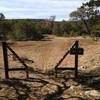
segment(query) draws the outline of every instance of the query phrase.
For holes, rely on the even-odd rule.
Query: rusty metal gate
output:
[[[83,55],[84,51],[84,49],[83,48],[79,48],[79,41],[75,41],[70,48],[59,61],[54,68],[55,68],[55,76],[57,79],[58,70],[74,70],[75,72],[75,78],[79,77],[78,76],[78,55]],[[7,80],[9,77],[9,71],[25,71],[26,73],[26,77],[29,78],[28,67],[24,62],[14,51],[8,44],[9,43],[3,42],[2,43],[3,53],[4,63],[5,77]],[[12,53],[20,62],[24,67],[25,68],[9,68],[9,66],[8,62],[9,64],[8,59],[8,51],[9,49]],[[75,56],[74,59],[74,68],[69,68],[65,67],[61,68],[59,66],[66,57],[68,54]]]

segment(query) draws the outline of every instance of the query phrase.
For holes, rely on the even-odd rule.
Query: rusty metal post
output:
[[[55,68],[55,78],[57,78],[57,68]]]
[[[5,74],[5,78],[8,79],[9,77],[8,69],[9,69],[8,63],[8,59],[7,48],[7,43],[6,42],[2,42],[3,55],[4,60],[4,64]]]
[[[76,53],[75,56],[75,78],[79,77],[78,76],[78,53]],[[76,41],[75,47],[78,51],[79,44],[79,41]]]

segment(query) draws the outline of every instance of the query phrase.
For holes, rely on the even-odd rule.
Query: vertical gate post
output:
[[[76,53],[75,56],[75,78],[79,77],[78,76],[78,53]],[[79,45],[79,41],[76,41],[75,48],[78,50]],[[78,52],[79,51],[77,51],[77,52]]]
[[[55,76],[57,79],[57,68],[55,68]]]
[[[6,42],[2,42],[3,54],[4,64],[5,74],[5,78],[8,79],[9,78],[8,67],[9,67],[8,64],[8,56],[7,52],[8,54],[7,49],[7,43]]]

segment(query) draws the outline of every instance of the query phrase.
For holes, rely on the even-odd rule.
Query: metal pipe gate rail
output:
[[[20,57],[16,54],[6,42],[2,42],[3,53],[4,61],[5,77],[7,80],[9,77],[9,71],[20,71],[21,70],[26,72],[26,77],[29,78],[28,71],[28,67]],[[8,59],[8,51],[9,49],[12,53],[20,62],[21,63],[23,64],[24,68],[9,68]]]
[[[75,41],[71,47],[70,48],[59,61],[56,65],[55,68],[55,75],[56,79],[57,77],[58,72],[56,71],[61,70],[74,70],[75,72],[75,78],[79,77],[78,76],[78,55],[83,55],[84,51],[84,49],[83,48],[79,48],[79,41]],[[68,54],[73,55],[75,56],[74,61],[75,61],[74,64],[74,68],[64,68],[66,67],[62,68],[58,68],[59,66],[66,57]]]

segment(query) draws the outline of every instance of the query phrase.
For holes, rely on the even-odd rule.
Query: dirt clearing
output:
[[[100,100],[100,41],[97,42],[92,40],[91,38],[87,38],[77,37],[70,38],[59,37],[51,35],[46,35],[44,40],[40,41],[25,41],[15,42],[15,44],[9,46],[11,46],[11,47],[19,56],[27,59],[33,61],[33,63],[29,62],[25,63],[30,67],[30,71],[29,73],[30,79],[25,79],[25,73],[21,71],[19,72],[11,72],[9,76],[13,79],[5,80],[4,81],[3,61],[2,52],[2,48],[0,45],[0,80],[0,100]],[[80,56],[79,57],[79,78],[77,79],[69,77],[75,74],[71,71],[69,72],[65,71],[59,73],[59,78],[55,78],[54,73],[54,67],[56,64],[62,57],[71,46],[74,40],[79,40],[80,47],[84,48],[84,55]],[[74,57],[69,55],[68,56],[63,62],[60,66],[71,67],[69,66],[75,67],[73,66],[74,62]],[[9,62],[10,60],[9,66],[10,68],[15,67],[23,67],[18,61],[14,61],[10,56],[9,58]],[[9,54],[11,54],[10,51]]]

